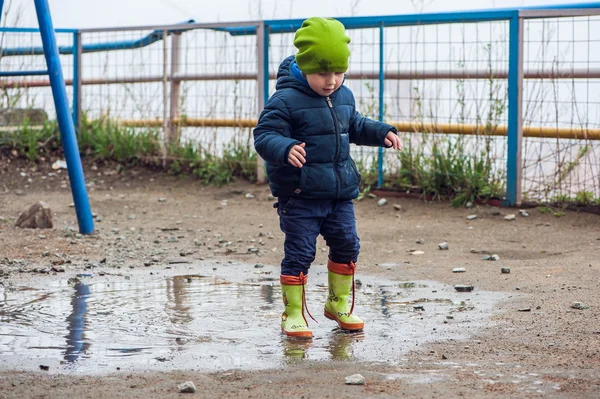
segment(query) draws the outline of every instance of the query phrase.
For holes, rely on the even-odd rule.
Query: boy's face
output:
[[[344,80],[344,72],[324,72],[320,73],[307,74],[306,77],[309,85],[313,91],[322,96],[329,96],[341,86]]]

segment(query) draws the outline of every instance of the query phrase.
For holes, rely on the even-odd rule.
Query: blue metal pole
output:
[[[522,93],[523,71],[523,21],[519,16],[519,12],[515,11],[513,16],[509,21],[510,26],[509,35],[510,39],[509,46],[508,96],[508,122],[507,155],[506,197],[504,206],[515,206],[519,204],[521,200],[521,178],[522,174],[521,165],[522,121]]]
[[[2,19],[2,17],[3,5],[4,1],[5,0],[0,0],[0,23]]]
[[[384,25],[385,24],[381,23],[379,31],[379,76],[379,121],[384,121]],[[378,177],[377,188],[381,188],[383,184],[383,169],[384,151],[383,147],[379,147],[378,152]]]
[[[79,151],[72,118],[69,111],[68,101],[51,16],[47,0],[34,0],[35,4],[37,17],[43,44],[57,116],[61,136],[61,140],[68,168],[68,172],[80,230],[81,234],[90,234],[94,232],[94,227]]]
[[[73,92],[73,98],[72,113],[73,123],[76,131],[78,134],[80,127],[80,116],[81,82],[80,74],[81,68],[81,35],[78,31],[73,34],[73,82],[72,86]]]

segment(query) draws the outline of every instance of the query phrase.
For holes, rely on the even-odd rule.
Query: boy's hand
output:
[[[397,134],[391,131],[389,131],[386,136],[384,140],[385,145],[392,148],[397,150],[401,150],[402,146],[401,141]]]
[[[288,162],[292,165],[296,167],[301,168],[306,161],[305,159],[306,155],[306,151],[304,149],[306,143],[303,143],[299,145],[294,145],[291,149],[288,155]]]

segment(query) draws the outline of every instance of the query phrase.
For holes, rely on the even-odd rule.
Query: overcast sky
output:
[[[386,15],[413,13],[422,11],[427,12],[465,10],[472,9],[475,3],[478,9],[570,3],[568,0],[479,0],[475,2],[470,0],[288,0],[104,0],[49,0],[55,28],[79,28],[160,24],[170,24],[193,18],[196,22],[239,21],[258,19],[302,18],[317,16]],[[5,0],[3,14],[9,9],[8,26],[15,26],[24,27],[36,27],[34,0]]]

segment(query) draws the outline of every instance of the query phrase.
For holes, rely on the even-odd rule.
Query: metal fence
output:
[[[346,82],[356,95],[358,111],[369,117],[387,121],[404,133],[406,149],[430,158],[442,151],[464,158],[480,158],[492,165],[492,176],[502,183],[507,204],[515,205],[524,200],[550,201],[582,197],[600,198],[600,30],[600,2],[546,7],[412,15],[341,18],[352,40],[350,64]],[[188,140],[216,155],[231,144],[251,146],[256,118],[274,88],[278,65],[284,57],[295,53],[292,36],[303,20],[271,20],[231,24],[196,24],[190,21],[177,25],[59,31],[57,36],[77,122],[83,112],[88,119],[111,118],[126,126],[160,129],[165,141]],[[0,28],[0,75],[1,107],[42,109],[53,119],[52,103],[46,81],[33,76],[1,77],[4,70],[35,70],[44,60],[38,53],[41,46],[34,30]],[[381,186],[402,167],[399,156],[376,148],[353,148],[354,155],[367,167],[378,167]]]

